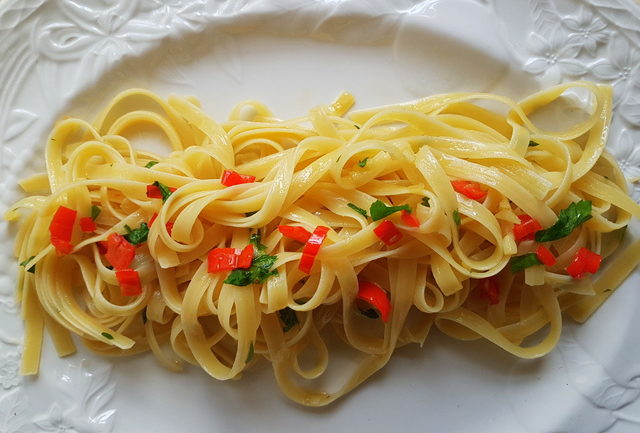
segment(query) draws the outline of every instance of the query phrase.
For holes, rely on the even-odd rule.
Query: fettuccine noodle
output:
[[[637,265],[640,249],[637,241],[606,270],[573,278],[567,270],[581,248],[606,257],[616,249],[631,218],[640,216],[640,206],[628,196],[624,176],[604,147],[611,115],[611,88],[587,82],[573,82],[536,93],[519,102],[491,94],[458,93],[433,96],[410,103],[348,113],[354,97],[342,93],[334,103],[312,109],[307,117],[278,120],[265,105],[252,101],[236,105],[227,122],[219,124],[203,113],[196,99],[170,96],[167,101],[147,90],[131,89],[116,96],[93,123],[71,117],[57,122],[46,143],[47,171],[20,182],[27,194],[4,217],[20,221],[14,252],[21,265],[17,287],[26,326],[22,374],[37,374],[44,329],[48,331],[61,357],[75,352],[74,333],[94,352],[107,356],[124,356],[151,350],[163,366],[178,371],[186,361],[220,380],[236,378],[261,356],[270,362],[282,391],[292,400],[312,407],[328,404],[359,385],[387,363],[395,348],[411,343],[423,344],[433,325],[446,334],[462,340],[486,339],[517,357],[534,358],[549,353],[560,339],[563,312],[577,321],[585,321]],[[590,217],[562,238],[543,243],[558,262],[549,266],[537,262],[521,271],[511,269],[514,258],[533,253],[541,242],[515,238],[514,229],[526,214],[546,229],[555,224],[563,208],[590,201]],[[217,248],[242,249],[255,243],[255,253],[276,257],[266,276],[242,286],[227,281],[231,272],[210,272],[208,254]],[[149,223],[148,237],[138,244],[130,267],[141,281],[141,294],[128,296],[103,250],[112,234],[122,234]],[[592,95],[586,118],[558,132],[537,128],[529,116],[558,99],[567,89],[585,89]],[[78,218],[87,218],[98,208],[93,231],[73,227],[70,253],[64,254],[52,240],[52,219],[61,206],[77,211]],[[306,244],[284,237],[278,227],[329,228],[309,271],[302,269]],[[363,310],[358,287],[364,281],[373,282],[387,294],[390,310],[387,322],[375,317],[383,311]],[[141,129],[161,132],[172,151],[167,157],[134,148],[130,142]],[[409,209],[373,221],[371,206],[376,201]],[[351,356],[355,365],[350,372],[331,364],[334,344]],[[255,181],[228,186],[220,182],[226,169],[254,177]],[[472,199],[452,186],[460,179],[480,187],[483,197]],[[164,201],[149,195],[150,184],[176,188]],[[390,224],[402,237],[385,243],[376,228]],[[503,105],[505,115],[482,108],[481,102]],[[338,377],[339,384],[330,390],[325,376]]]

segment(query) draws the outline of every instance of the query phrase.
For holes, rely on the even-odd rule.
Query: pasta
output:
[[[605,270],[597,272],[601,259],[617,249],[630,218],[640,216],[640,206],[627,195],[625,176],[604,148],[611,114],[611,88],[583,81],[558,85],[516,102],[501,96],[478,93],[458,93],[432,96],[414,102],[348,113],[355,100],[347,93],[299,118],[279,120],[261,102],[243,102],[233,109],[227,122],[219,124],[204,114],[196,99],[171,96],[166,101],[148,90],[134,89],[118,94],[92,123],[70,117],[57,121],[46,143],[46,172],[20,182],[27,195],[6,213],[5,219],[21,221],[14,248],[21,265],[16,288],[26,326],[22,374],[37,374],[44,329],[49,332],[60,357],[75,353],[74,333],[93,351],[103,356],[124,356],[149,351],[169,370],[180,371],[184,362],[199,366],[217,380],[236,378],[260,357],[270,361],[280,388],[292,401],[311,406],[326,405],[353,389],[385,365],[396,348],[412,343],[423,344],[433,326],[452,337],[464,340],[486,339],[516,356],[533,359],[551,351],[560,337],[563,313],[584,322],[638,264],[640,244],[636,241]],[[591,96],[585,118],[560,131],[543,131],[530,118],[571,89],[587,90]],[[167,157],[133,147],[136,135],[142,129],[157,131],[172,150]],[[332,362],[336,350],[352,359],[350,372]],[[482,107],[487,103],[503,105],[505,114]]]

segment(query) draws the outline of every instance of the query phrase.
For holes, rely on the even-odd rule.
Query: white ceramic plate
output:
[[[518,98],[539,87],[581,77],[615,85],[616,106],[609,144],[629,177],[640,176],[640,171],[640,88],[640,9],[633,0],[589,0],[584,2],[540,0],[358,1],[231,0],[214,2],[173,0],[49,0],[6,0],[0,3],[0,212],[19,197],[15,179],[42,168],[43,139],[55,120],[66,113],[89,118],[117,91],[137,85],[163,93],[193,94],[201,99],[207,113],[222,119],[234,104],[248,98],[264,101],[284,118],[329,101],[342,90],[352,91],[361,107],[390,103],[447,91],[492,91]],[[257,364],[238,381],[216,382],[194,367],[184,374],[166,373],[149,355],[114,361],[97,358],[85,351],[66,359],[58,360],[47,340],[39,378],[20,378],[17,374],[20,352],[21,325],[13,299],[15,263],[11,255],[13,230],[4,223],[0,225],[0,432],[227,432],[428,431],[439,432],[628,433],[640,431],[640,298],[638,273],[634,274],[585,326],[567,325],[559,348],[542,360],[521,361],[484,342],[462,343],[434,334],[422,349],[412,347],[399,350],[387,367],[355,392],[329,408],[307,409],[291,403],[279,392],[266,361]]]

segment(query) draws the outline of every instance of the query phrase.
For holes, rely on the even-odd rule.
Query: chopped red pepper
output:
[[[306,243],[308,241],[312,234],[307,230],[304,227],[296,226],[279,225],[278,229],[282,235],[286,237],[297,241],[302,243]]]
[[[381,287],[371,282],[363,280],[359,280],[358,285],[358,289],[357,300],[363,301],[376,310],[382,320],[385,324],[388,320],[391,307],[388,295]],[[360,307],[361,311],[365,311],[366,310]]]
[[[482,189],[479,183],[473,181],[461,180],[452,180],[451,183],[455,191],[460,193],[471,199],[476,200],[481,200],[487,195],[487,191]]]
[[[254,176],[241,174],[232,170],[224,170],[221,180],[221,183],[226,186],[232,186],[247,183],[251,183],[255,182],[256,177]]]
[[[536,253],[535,251],[537,257],[544,265],[548,266],[552,266],[556,263],[556,259],[549,249],[542,245],[539,245],[536,250]]]
[[[77,215],[77,211],[68,208],[64,206],[59,206],[54,215],[49,227],[51,245],[52,243],[59,254],[69,254],[73,249],[71,241],[75,220]]]
[[[94,220],[90,217],[82,217],[79,222],[81,230],[84,232],[90,233],[95,231],[97,227],[97,226]]]
[[[97,244],[98,249],[100,254],[105,255],[108,250],[107,245],[108,247],[108,242],[106,241],[99,241]]]
[[[478,282],[478,288],[481,290],[480,297],[488,299],[490,305],[494,305],[498,303],[500,298],[500,290],[497,278],[494,276],[482,279]]]
[[[522,223],[514,225],[513,231],[514,235],[515,241],[518,242],[522,240],[533,240],[534,236],[537,231],[542,230],[542,226],[534,219],[530,216],[525,214],[526,215],[517,215],[521,222]]]
[[[105,254],[105,257],[110,264],[117,270],[129,269],[131,264],[135,256],[135,246],[130,243],[122,236],[113,232],[108,238],[107,243],[107,250]]]
[[[414,227],[418,227],[420,226],[420,222],[416,216],[411,213],[407,212],[406,210],[402,210],[401,213],[401,219],[407,226]]]
[[[316,255],[317,255],[329,229],[328,227],[322,226],[317,226],[316,228],[304,245],[302,252],[302,256],[299,265],[300,270],[308,274],[310,273],[314,263]]]
[[[140,279],[139,275],[137,271],[132,269],[122,269],[116,271],[116,277],[119,283],[121,290],[121,294],[124,296],[136,296],[142,294],[142,288]]]
[[[566,269],[568,274],[574,278],[579,279],[583,277],[585,272],[593,274],[597,272],[601,264],[602,256],[583,247],[576,253],[571,264]]]
[[[157,213],[154,213],[149,221],[148,226],[149,227],[151,227],[155,221],[157,219],[158,215]]]
[[[163,197],[161,189],[156,185],[150,184],[152,185],[146,185],[147,197],[150,198],[162,199]],[[178,189],[174,187],[169,187],[169,191],[172,193],[176,191]]]
[[[380,224],[373,230],[377,237],[383,242],[387,245],[391,245],[397,242],[402,238],[402,234],[392,221],[385,220]]]
[[[237,264],[237,268],[245,269],[250,268],[254,257],[254,249],[252,244],[249,244],[241,251],[238,257]],[[238,250],[236,250],[237,255]]]
[[[232,270],[237,268],[238,260],[238,256],[235,248],[215,248],[208,253],[208,272],[213,273],[217,273]]]

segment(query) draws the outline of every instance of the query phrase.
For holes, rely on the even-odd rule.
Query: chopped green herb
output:
[[[236,269],[231,272],[224,282],[228,284],[239,286],[246,286],[250,284],[255,284],[262,283],[270,277],[278,274],[277,270],[271,270],[271,268],[277,259],[277,256],[268,255],[257,251],[253,259],[251,266],[247,269]]]
[[[105,338],[109,340],[113,340],[115,338],[112,335],[106,332],[102,332],[101,335]]]
[[[430,207],[430,201],[429,197],[423,197],[421,203],[422,205],[426,207]]]
[[[546,242],[556,240],[567,236],[577,227],[591,218],[592,205],[592,201],[583,200],[570,204],[567,208],[560,211],[558,219],[554,225],[548,228],[535,233],[535,240],[538,242]]]
[[[254,245],[258,253],[259,252],[263,252],[266,248],[266,246],[261,243],[261,234],[258,230],[257,232],[250,235],[249,242]]]
[[[20,266],[25,267],[27,266],[29,262],[35,258],[35,256],[32,256],[20,263],[19,264]],[[26,269],[26,272],[33,273],[35,273],[35,264]]]
[[[364,168],[366,165],[369,158],[370,157],[365,157],[365,158],[361,160],[358,162],[358,166]]]
[[[457,209],[453,211],[453,215],[452,216],[455,223],[455,224],[459,226],[461,223],[461,217],[459,212]]]
[[[394,213],[402,210],[406,210],[407,212],[411,212],[411,207],[407,204],[399,206],[389,206],[385,205],[382,201],[378,200],[370,206],[370,212],[371,218],[375,221],[382,219]]]
[[[247,357],[245,361],[245,364],[247,364],[253,359],[254,355],[254,346],[253,341],[250,343],[249,350]]]
[[[368,217],[366,210],[361,208],[356,205],[352,203],[349,203],[346,205],[366,218]]]
[[[542,264],[535,253],[529,253],[519,256],[515,257],[511,259],[511,272],[516,273],[525,269],[526,268]]]
[[[257,213],[259,211],[253,211],[251,212],[246,212],[245,215],[247,217],[249,217]]]
[[[360,126],[356,124],[354,124],[354,126],[356,129],[360,129]]]
[[[530,139],[528,146],[529,147],[535,147],[541,145],[535,141],[531,140]]]
[[[283,324],[283,332],[287,332],[293,328],[293,327],[299,323],[296,313],[293,309],[287,307],[281,310],[278,310],[278,315]]]
[[[127,234],[123,236],[130,244],[137,245],[146,242],[148,237],[149,229],[147,223],[143,222],[140,227],[132,230],[128,225],[125,225],[125,229],[127,230]]]
[[[159,188],[161,192],[163,202],[164,202],[170,197],[172,193],[168,186],[167,186],[163,184],[158,181],[156,181],[152,184]]]
[[[58,141],[54,138],[50,138],[51,141]]]
[[[101,208],[95,205],[92,205],[91,208],[91,218],[92,220],[96,220],[98,216],[99,216],[101,212]]]
[[[160,162],[153,160],[151,161],[149,161],[145,166],[145,168],[151,168]]]
[[[370,308],[366,310],[361,310],[361,313],[365,316],[369,318],[376,319],[379,317],[379,313],[374,308]]]

